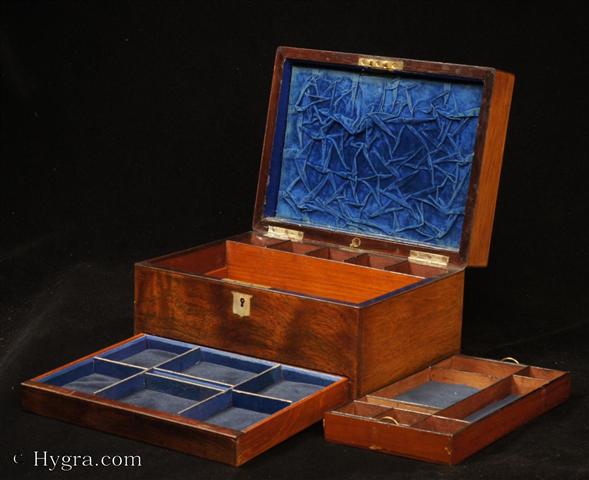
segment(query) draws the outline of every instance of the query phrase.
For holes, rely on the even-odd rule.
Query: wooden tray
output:
[[[570,393],[570,375],[566,372],[460,355],[456,355],[402,380],[376,391],[325,415],[324,421],[325,438],[329,441],[437,463],[456,464],[509,432],[565,401]]]
[[[149,335],[139,335],[22,383],[22,405],[32,412],[237,466],[242,464],[321,419],[323,412],[342,404],[348,396],[348,379]]]

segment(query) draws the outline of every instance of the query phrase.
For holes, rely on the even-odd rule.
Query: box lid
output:
[[[482,266],[487,264],[495,205],[514,77],[510,74],[490,68],[292,48],[280,46],[276,55],[253,226],[257,232],[276,226],[302,231],[306,238],[406,255],[415,250],[447,255],[454,264]]]

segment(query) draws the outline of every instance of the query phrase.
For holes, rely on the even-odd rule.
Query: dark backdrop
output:
[[[32,466],[32,450],[47,450],[52,454],[142,454],[142,469],[74,469],[63,476],[114,477],[305,477],[362,478],[371,477],[584,478],[589,476],[587,387],[588,327],[587,164],[587,56],[584,19],[575,5],[557,2],[543,8],[539,2],[312,2],[13,2],[2,4],[0,39],[1,82],[0,225],[0,382],[2,389],[0,466],[14,476],[45,477],[50,472]],[[467,272],[463,345],[464,352],[494,358],[511,355],[526,363],[571,370],[574,376],[573,398],[561,407],[494,444],[457,468],[441,467],[324,443],[318,424],[262,456],[240,470],[20,412],[17,383],[129,335],[132,331],[132,265],[136,261],[250,229],[275,48],[284,45],[492,66],[513,72],[517,76],[489,268]],[[18,466],[10,459],[20,453]]]

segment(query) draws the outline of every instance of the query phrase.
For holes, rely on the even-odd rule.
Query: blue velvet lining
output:
[[[205,380],[216,382],[226,385],[237,385],[276,365],[271,362],[257,360],[253,362],[251,358],[240,355],[225,352],[221,354],[214,350],[203,347],[189,352],[161,365],[161,369],[178,372]]]
[[[170,413],[177,413],[195,404],[220,393],[220,390],[189,383],[180,382],[148,373],[132,377],[100,392],[99,395],[110,399],[117,400],[134,405]]]
[[[310,374],[303,370],[291,367],[279,366],[242,384],[238,387],[240,391],[253,392],[261,395],[293,401],[297,401],[310,395],[320,390],[331,382],[329,379],[323,378],[316,375]]]
[[[478,389],[466,385],[445,383],[434,381],[429,381],[417,387],[394,397],[395,400],[439,408],[445,408],[479,391]]]
[[[44,378],[44,382],[52,385],[59,386],[73,390],[88,393],[93,393],[132,375],[140,373],[142,369],[94,358],[61,370]]]
[[[279,101],[276,133],[264,216],[287,222],[423,244],[457,250],[460,245],[482,94],[482,84],[387,74],[376,74],[287,64]],[[285,94],[289,100],[285,108]]]
[[[183,415],[209,423],[238,430],[241,430],[257,422],[290,405],[291,402],[233,391],[226,392],[183,412]]]
[[[145,368],[153,367],[189,350],[193,346],[181,342],[169,341],[163,341],[155,337],[147,336],[115,349],[102,356],[104,358],[119,361]]]
[[[240,430],[341,379],[340,377],[278,364],[268,361],[153,336],[146,335],[105,351],[99,356],[73,364],[41,378],[42,382],[158,411],[182,415],[236,430]],[[242,384],[245,391],[240,391]]]
[[[481,419],[510,404],[520,398],[520,395],[516,394],[510,394],[502,398],[489,404],[474,412],[464,419],[469,422],[474,422]]]

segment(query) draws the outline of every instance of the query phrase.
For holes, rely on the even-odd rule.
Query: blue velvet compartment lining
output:
[[[417,387],[394,397],[395,400],[407,402],[432,407],[440,408],[440,409],[448,407],[461,400],[478,392],[478,389],[466,385],[445,383],[434,381],[429,381]]]
[[[284,69],[272,162],[264,215],[275,220],[441,247],[451,250],[459,250],[473,158],[483,84],[386,74],[376,74],[299,65],[287,63]]]
[[[288,366],[254,358],[153,336],[146,335],[103,352],[100,357],[94,357],[61,369],[42,378],[42,382],[158,411],[182,415],[236,430],[241,430],[341,379],[340,377]]]

